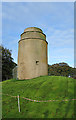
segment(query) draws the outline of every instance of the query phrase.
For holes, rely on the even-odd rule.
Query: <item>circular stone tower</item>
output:
[[[46,36],[40,28],[32,27],[28,28],[27,27],[21,35],[21,38],[18,43],[19,43],[18,52],[18,79],[29,79],[34,78],[40,76],[48,75],[48,67],[47,52],[47,44],[48,44],[46,40]]]

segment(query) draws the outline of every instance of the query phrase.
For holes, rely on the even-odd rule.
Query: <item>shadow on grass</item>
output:
[[[65,118],[67,118],[67,116],[69,113],[70,107],[71,105],[71,101],[69,101],[67,107],[66,106]]]
[[[40,79],[42,77],[42,78],[45,77],[49,77],[47,76],[46,76],[41,76],[37,77],[29,79],[21,79],[23,80],[19,79],[11,79],[11,82],[23,81],[31,80]]]

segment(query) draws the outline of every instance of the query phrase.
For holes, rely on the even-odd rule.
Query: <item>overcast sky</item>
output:
[[[5,2],[3,3],[2,4],[2,42],[3,46],[11,50],[12,50],[12,57],[13,57],[15,62],[17,63],[18,51],[18,42],[20,38],[20,34],[24,31],[25,28],[30,27],[36,27],[41,28],[46,35],[46,39],[48,42],[48,64],[52,65],[53,64],[61,62],[65,62],[69,64],[69,65],[73,67],[74,65],[74,3],[72,2],[51,2],[30,2]]]

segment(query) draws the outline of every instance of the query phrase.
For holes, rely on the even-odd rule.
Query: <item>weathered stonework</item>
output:
[[[39,76],[48,75],[48,67],[47,52],[47,45],[46,36],[42,31],[41,29],[35,27],[31,27],[26,29],[25,28],[24,33],[21,34],[21,40],[19,41],[18,54],[18,79],[29,79],[34,78]]]

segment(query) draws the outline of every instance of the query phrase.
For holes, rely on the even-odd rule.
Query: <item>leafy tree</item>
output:
[[[3,47],[4,46],[0,46],[1,49],[2,47],[1,51],[2,55],[2,80],[6,80],[12,78],[12,70],[17,64],[13,62],[13,58],[11,56],[11,50],[8,49]]]
[[[2,55],[1,51],[2,47],[0,45],[0,82],[2,78]]]
[[[60,64],[56,63],[58,64],[48,65],[48,75],[62,76],[67,76],[68,78],[69,75],[74,78],[76,77],[76,68],[74,68],[70,67],[67,63],[61,62],[63,63],[58,63]]]

